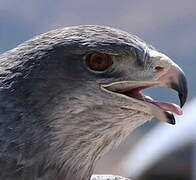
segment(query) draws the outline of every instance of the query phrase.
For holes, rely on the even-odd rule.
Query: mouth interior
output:
[[[105,88],[108,90],[118,94],[122,94],[129,97],[142,101],[152,104],[159,107],[161,109],[166,112],[170,112],[174,113],[178,115],[182,115],[182,109],[177,105],[172,103],[162,102],[157,101],[152,99],[152,98],[141,93],[140,91],[144,89],[149,88],[155,85],[145,85],[147,86],[143,86],[128,88],[123,88],[125,89],[117,88],[114,89],[110,88]]]

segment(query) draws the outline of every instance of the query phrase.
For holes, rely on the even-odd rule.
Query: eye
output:
[[[97,71],[103,71],[110,67],[112,64],[113,63],[111,58],[108,54],[96,52],[94,53],[88,54],[85,60],[86,61],[86,65],[92,70]]]

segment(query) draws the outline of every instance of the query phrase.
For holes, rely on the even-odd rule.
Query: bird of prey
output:
[[[182,107],[185,103],[187,94],[187,87],[184,73],[171,59],[137,37],[126,32],[110,27],[91,25],[62,28],[45,33],[23,43],[15,48],[0,55],[0,180],[89,180],[92,174],[97,160],[105,153],[120,142],[135,128],[154,117],[169,123],[175,124],[173,113],[180,115],[182,111],[178,105],[170,103],[156,101],[140,92],[143,89],[155,86],[164,86],[176,90],[179,94]]]

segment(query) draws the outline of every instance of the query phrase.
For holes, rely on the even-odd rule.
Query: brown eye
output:
[[[98,71],[103,71],[110,67],[112,65],[112,61],[110,56],[107,54],[96,52],[97,53],[92,53],[88,55],[87,54],[86,60],[86,64],[91,70]]]

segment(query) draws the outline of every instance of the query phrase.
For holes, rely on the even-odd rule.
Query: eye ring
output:
[[[97,52],[93,52],[95,53],[91,53],[86,56],[85,62],[89,69],[93,70],[94,71],[104,71],[110,67],[113,63],[110,55],[103,53]]]

